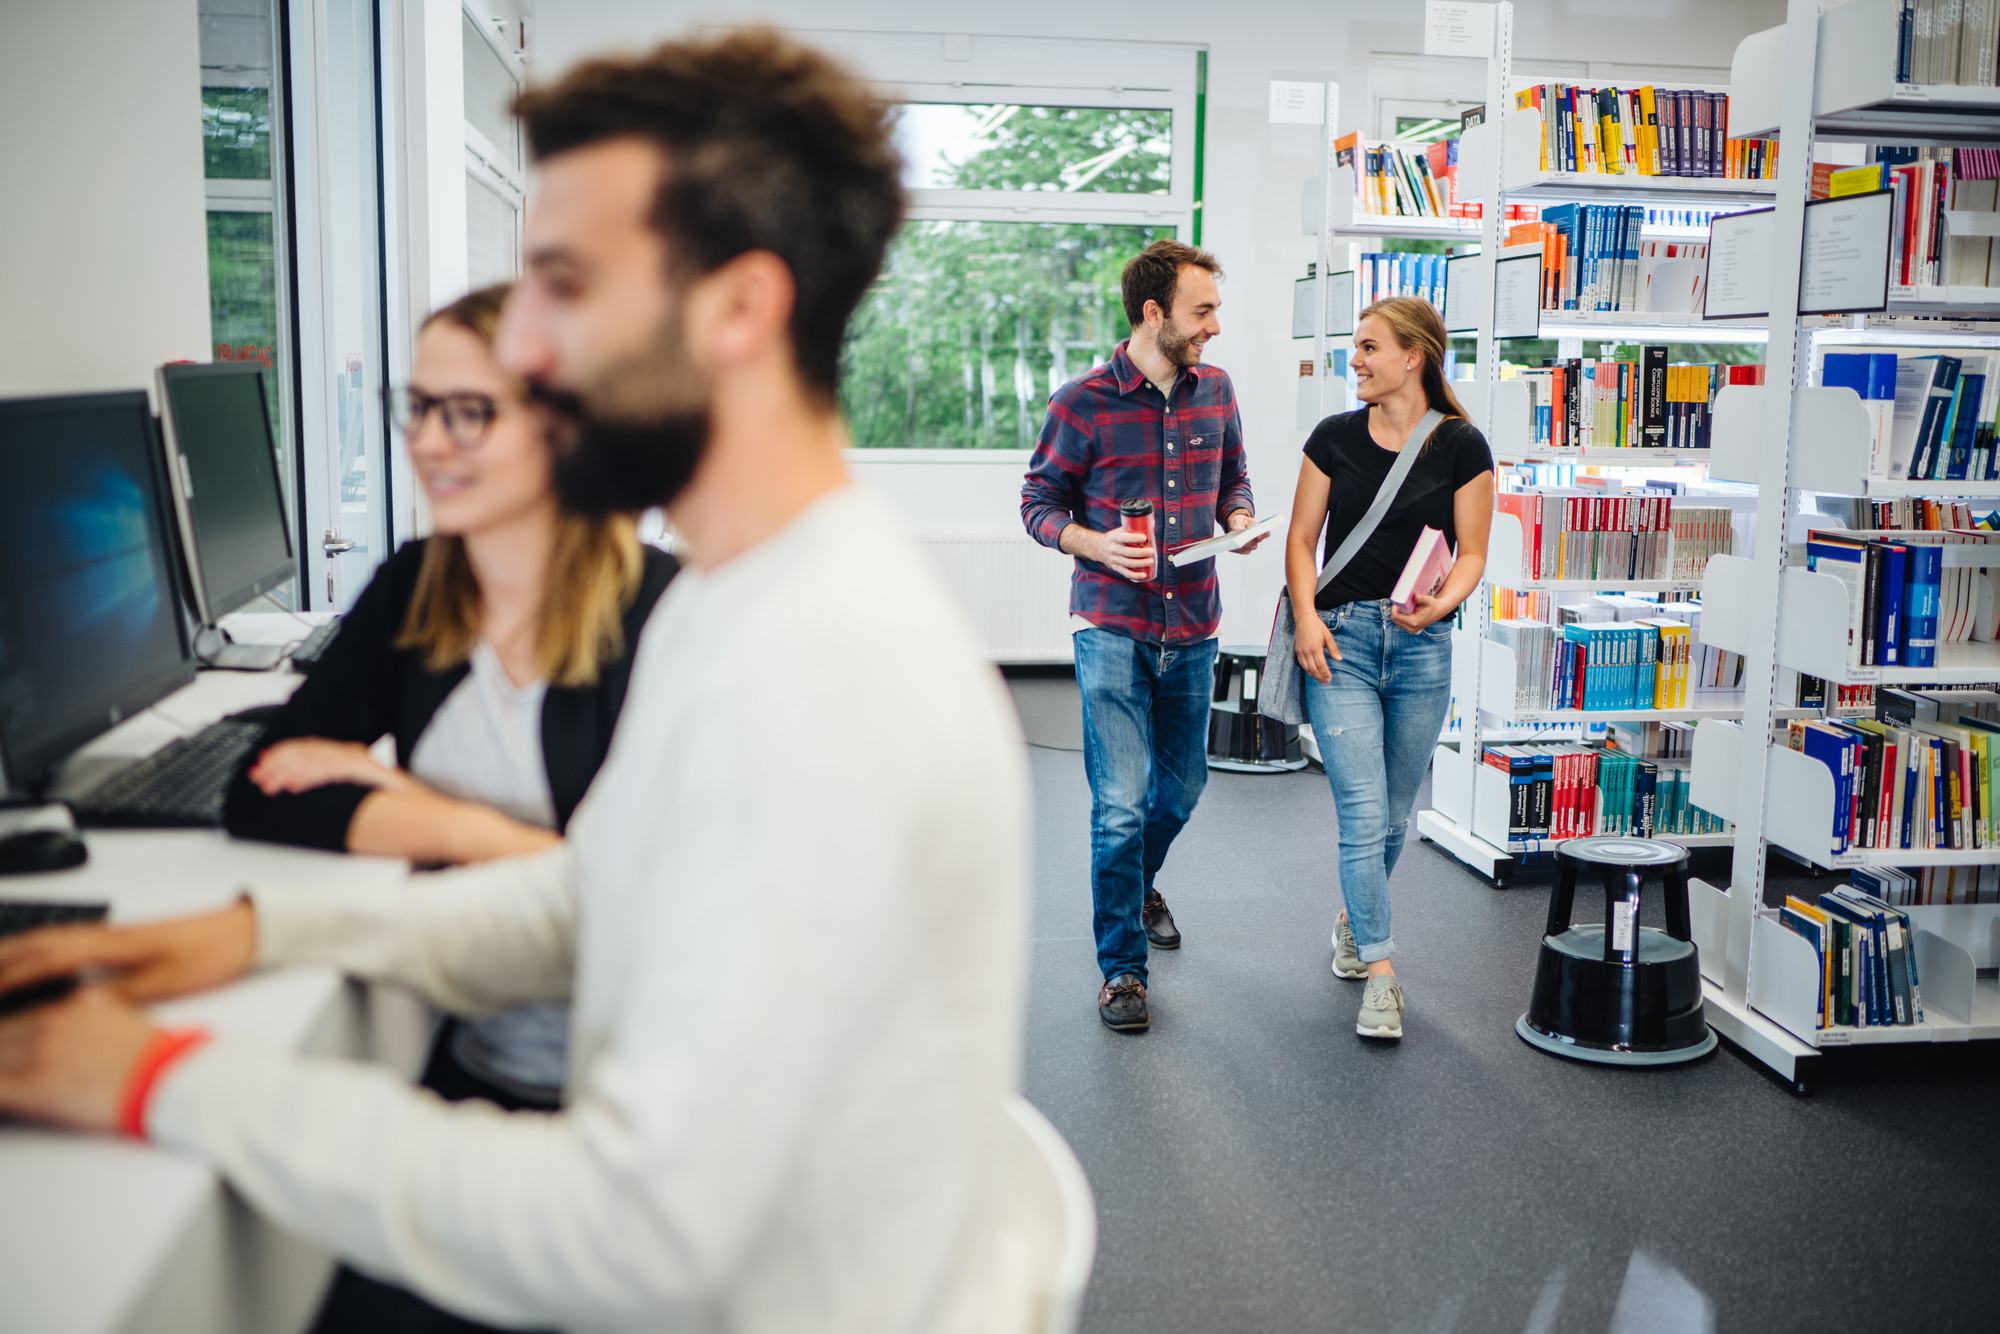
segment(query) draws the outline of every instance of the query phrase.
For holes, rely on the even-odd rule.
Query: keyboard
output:
[[[220,825],[225,792],[245,756],[259,744],[267,718],[275,709],[250,710],[219,721],[197,733],[182,738],[114,774],[69,802],[80,825],[99,827],[212,827]]]
[[[108,915],[108,905],[103,903],[19,901],[0,900],[0,938],[48,926],[101,921]],[[62,976],[0,992],[0,1016],[10,1015],[66,996],[76,987],[77,977]]]
[[[307,672],[318,663],[340,627],[340,618],[336,617],[312,628],[302,641],[289,652],[289,657],[294,669]]]

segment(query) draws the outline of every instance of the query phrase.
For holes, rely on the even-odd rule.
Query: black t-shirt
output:
[[[1388,599],[1425,525],[1442,530],[1449,545],[1457,546],[1453,498],[1460,487],[1495,466],[1484,435],[1462,418],[1447,418],[1438,428],[1427,453],[1419,456],[1377,529],[1335,579],[1317,595],[1315,606],[1327,610],[1349,602]],[[1398,455],[1375,444],[1368,430],[1368,408],[1325,418],[1312,432],[1304,447],[1305,456],[1330,480],[1329,517],[1320,562],[1321,568],[1368,510]],[[1423,443],[1412,438],[1405,447],[1417,448]]]

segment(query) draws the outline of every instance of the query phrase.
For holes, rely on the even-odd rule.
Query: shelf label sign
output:
[[[1424,54],[1481,58],[1489,58],[1493,53],[1495,25],[1495,5],[1480,3],[1464,3],[1459,0],[1425,0]]]
[[[1703,315],[1705,319],[1768,317],[1771,307],[1771,274],[1775,237],[1775,209],[1765,208],[1718,216],[1711,221]]]
[[[1329,273],[1327,287],[1327,331],[1330,337],[1352,337],[1357,322],[1356,297],[1356,274],[1351,270]]]
[[[1494,333],[1495,338],[1536,338],[1540,336],[1540,304],[1541,258],[1538,253],[1498,260],[1495,264]]]
[[[1292,322],[1292,338],[1298,339],[1315,337],[1317,331],[1315,320],[1318,279],[1311,277],[1295,280]]]
[[[1269,83],[1269,122],[1276,124],[1299,124],[1320,125],[1324,120],[1326,84],[1318,82],[1273,81]]]
[[[1807,202],[1805,208],[1802,259],[1798,310],[1800,315],[1881,312],[1887,309],[1893,192],[1886,190]]]

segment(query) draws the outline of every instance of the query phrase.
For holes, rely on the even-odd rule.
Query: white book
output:
[[[1289,518],[1288,512],[1281,511],[1236,532],[1227,533],[1183,546],[1169,555],[1169,562],[1176,567],[1188,565],[1224,552],[1237,551],[1258,538],[1274,531]]]

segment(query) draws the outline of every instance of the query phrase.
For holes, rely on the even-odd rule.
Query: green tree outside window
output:
[[[1105,360],[1128,332],[1118,288],[1123,264],[1152,241],[1176,235],[1172,225],[918,220],[907,223],[892,244],[880,275],[853,320],[843,358],[842,404],[855,445],[876,448],[1032,448],[1048,397],[1057,386]],[[1169,180],[1170,110],[966,107],[981,127],[975,152],[925,168],[928,179],[944,188],[1120,193],[1166,193]]]

